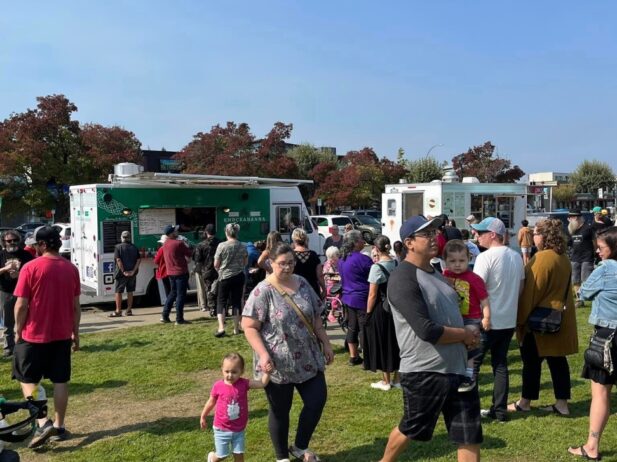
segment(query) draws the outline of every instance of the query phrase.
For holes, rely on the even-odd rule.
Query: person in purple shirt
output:
[[[345,233],[341,250],[341,257],[338,264],[342,288],[342,301],[347,311],[348,327],[346,338],[350,356],[349,365],[358,365],[363,363],[363,359],[358,355],[358,347],[359,335],[366,320],[366,315],[369,287],[368,276],[373,263],[370,257],[361,253],[365,245],[361,232],[356,229]]]

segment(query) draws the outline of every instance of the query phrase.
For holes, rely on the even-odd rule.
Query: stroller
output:
[[[345,333],[347,329],[347,319],[340,296],[342,292],[342,286],[339,284],[333,284],[327,291],[326,300],[325,304],[326,308],[322,314],[322,324],[327,328],[328,322],[333,323],[337,323]]]
[[[35,419],[39,417],[43,409],[46,409],[47,400],[34,400],[30,398],[22,402],[8,402],[2,397],[0,397],[0,419],[4,423],[0,428],[0,462],[17,462],[20,460],[19,456],[15,451],[9,450],[4,448],[4,442],[22,442],[33,434],[35,427]],[[28,416],[19,422],[8,425],[4,419],[8,415],[19,411],[26,411]]]

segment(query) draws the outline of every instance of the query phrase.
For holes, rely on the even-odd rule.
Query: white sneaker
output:
[[[214,455],[215,457],[215,453],[211,451],[211,452],[208,453],[207,458],[207,462],[212,462],[213,460]]]
[[[276,462],[290,462],[290,459],[286,458],[287,459],[277,459]]]
[[[371,388],[379,389],[384,391],[388,391],[391,389],[391,385],[390,384],[386,384],[382,379],[382,381],[371,383]]]

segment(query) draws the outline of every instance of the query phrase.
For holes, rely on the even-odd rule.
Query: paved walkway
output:
[[[110,318],[109,315],[113,309],[111,304],[104,305],[86,306],[82,307],[82,312],[80,332],[83,334],[108,331],[131,327],[136,327],[159,323],[161,315],[161,306],[149,307],[141,307],[133,309],[133,316],[128,317],[124,316],[119,318]],[[204,319],[211,320],[213,329],[215,320],[206,313],[199,310],[195,304],[189,304],[185,306],[185,319],[190,320]],[[329,327],[327,331],[332,342],[341,345],[344,343],[344,333],[339,328]],[[174,310],[170,319],[174,319]]]

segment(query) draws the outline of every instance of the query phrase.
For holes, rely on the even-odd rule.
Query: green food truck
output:
[[[302,180],[142,172],[142,167],[132,163],[123,163],[115,166],[107,184],[76,185],[70,188],[70,206],[72,237],[71,260],[78,268],[82,286],[82,303],[112,301],[114,294],[114,249],[123,231],[130,230],[133,242],[140,250],[142,260],[138,274],[135,296],[146,296],[149,302],[155,304],[164,298],[162,287],[155,278],[155,267],[153,259],[159,246],[158,242],[166,225],[178,225],[182,236],[193,246],[202,238],[202,231],[207,224],[213,224],[219,237],[224,239],[224,226],[233,222],[240,224],[240,240],[244,242],[263,240],[271,230],[279,231],[285,241],[289,241],[292,229],[302,226],[308,234],[310,247],[321,255],[323,242],[309,216],[309,212],[298,188],[300,184],[312,182]],[[191,289],[195,285],[191,278]]]

